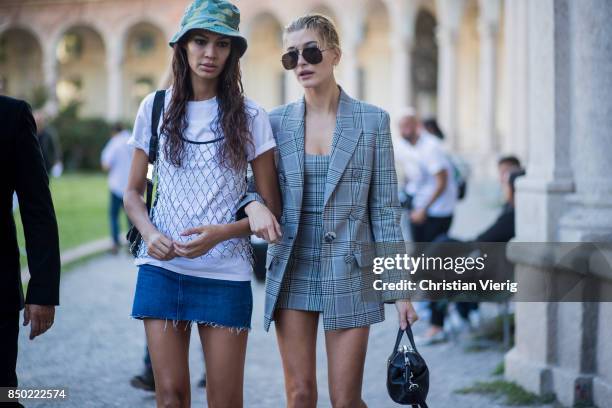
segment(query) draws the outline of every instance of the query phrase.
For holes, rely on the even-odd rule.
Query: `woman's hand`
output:
[[[254,200],[245,207],[245,213],[247,214],[251,231],[258,237],[263,239],[270,243],[278,242],[282,236],[282,230],[273,213],[264,205]]]
[[[416,209],[410,212],[410,221],[415,224],[419,225],[424,223],[427,219],[427,210],[423,208],[424,209]]]
[[[185,236],[198,235],[190,241],[184,243],[178,242],[173,243],[174,252],[179,256],[187,258],[195,258],[205,254],[218,244],[227,239],[224,233],[223,225],[206,225],[187,229],[180,234],[182,236],[187,237]]]
[[[176,255],[173,244],[172,240],[160,232],[156,230],[146,236],[147,237],[143,236],[144,241],[146,242],[148,255],[156,259],[165,261],[170,260],[176,257]]]
[[[407,300],[398,300],[394,303],[398,312],[398,317],[401,330],[406,330],[408,324],[413,325],[419,318],[413,307],[411,301]]]

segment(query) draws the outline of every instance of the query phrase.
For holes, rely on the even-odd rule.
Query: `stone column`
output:
[[[438,117],[440,125],[447,138],[447,143],[450,149],[456,149],[458,145],[457,140],[458,119],[457,102],[457,73],[458,67],[457,54],[458,32],[463,13],[465,0],[437,0],[436,5],[438,12],[439,23],[437,33],[439,58],[438,81]]]
[[[358,73],[359,69],[358,52],[363,39],[363,21],[362,16],[358,13],[350,13],[348,12],[340,17],[340,21],[342,29],[341,45],[343,52],[339,67],[339,83],[348,94],[355,98],[359,97],[358,93],[359,89],[359,77]]]
[[[392,102],[394,116],[397,116],[398,112],[405,107],[414,105],[414,99],[412,83],[412,52],[414,43],[416,10],[414,2],[399,1],[393,3],[390,12],[391,27],[389,39],[392,57],[391,66],[391,76],[392,76],[390,93]]]
[[[612,140],[612,49],[609,42],[612,37],[612,3],[604,0],[588,0],[577,2],[566,0],[571,22],[572,100],[572,135],[573,171],[575,183],[575,193],[569,197],[569,209],[560,222],[560,237],[562,241],[579,242],[612,242],[612,163],[610,159]],[[568,389],[577,391],[566,391],[559,400],[564,404],[593,403],[598,406],[606,406],[612,399],[612,376],[609,369],[605,369],[605,361],[612,361],[612,352],[610,348],[610,338],[604,339],[597,334],[603,321],[596,315],[606,310],[604,303],[565,304],[564,307],[575,309],[580,319],[570,338],[559,349],[559,356],[573,355],[576,362],[565,358],[554,371],[555,392]],[[601,330],[605,330],[606,326],[602,325]]]
[[[572,131],[574,138],[572,146],[574,157],[574,176],[576,184],[576,194],[571,197],[571,210],[562,220],[562,239],[569,241],[604,241],[609,242],[612,238],[612,164],[610,158],[612,139],[612,49],[609,42],[612,37],[612,27],[609,19],[612,15],[612,3],[604,0],[587,0],[576,3],[569,0],[573,26],[572,78],[573,88],[573,108],[574,118]]]
[[[527,29],[527,5],[524,0],[504,1],[504,11],[503,15],[504,21],[504,92],[507,98],[506,113],[509,120],[509,132],[504,144],[505,149],[504,153],[516,154],[524,162],[527,158],[527,120],[528,116],[527,93],[528,88],[527,77],[527,61],[529,46],[526,33]]]
[[[58,63],[56,55],[56,49],[57,43],[54,41],[50,41],[46,43],[42,43],[43,53],[43,68],[44,82],[48,97],[45,106],[45,110],[53,115],[58,111],[57,87],[58,77]]]
[[[520,0],[517,4],[516,27],[526,27],[528,49],[525,70],[527,77],[526,124],[518,124],[527,129],[529,156],[526,176],[517,181],[516,212],[516,242],[553,242],[559,239],[558,221],[566,209],[565,198],[574,190],[570,155],[572,102],[570,98],[570,45],[567,0]],[[520,303],[516,304],[515,320],[516,324],[515,346],[505,357],[506,378],[535,393],[544,394],[555,392],[552,368],[558,359],[559,333],[559,315],[569,311],[557,303]],[[509,253],[510,258],[516,262],[515,271],[519,287],[524,276],[537,273],[554,273],[553,267],[538,266],[534,260],[524,257],[519,253]],[[520,113],[522,100],[515,97],[513,110]],[[522,7],[528,7],[524,12],[520,12]]]
[[[108,80],[108,97],[107,120],[114,121],[120,120],[123,114],[122,108],[123,96],[123,44],[120,37],[108,38],[107,44],[106,65]]]
[[[479,0],[480,15],[478,25],[480,45],[479,59],[479,107],[478,111],[479,125],[479,145],[488,163],[495,158],[498,145],[496,130],[496,106],[497,60],[497,46],[500,12],[501,5],[500,0]]]

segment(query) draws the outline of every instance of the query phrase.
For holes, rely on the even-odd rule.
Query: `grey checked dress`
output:
[[[304,166],[304,181],[302,210],[300,218],[300,227],[298,231],[292,256],[279,295],[277,308],[324,312],[323,301],[321,254],[322,238],[324,234],[322,213],[324,201],[325,186],[329,164],[330,155],[314,155],[305,153]]]

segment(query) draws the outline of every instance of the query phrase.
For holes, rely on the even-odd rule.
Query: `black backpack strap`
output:
[[[155,95],[154,100],[152,112],[151,123],[151,134],[149,146],[149,153],[148,155],[149,163],[154,164],[156,160],[157,155],[158,139],[158,128],[163,109],[164,107],[166,90],[158,90]]]

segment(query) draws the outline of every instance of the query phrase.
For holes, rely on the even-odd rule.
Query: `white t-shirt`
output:
[[[440,141],[434,136],[426,132],[422,132],[415,146],[402,138],[403,150],[405,157],[402,163],[407,180],[406,193],[413,196],[413,205],[415,209],[423,208],[428,204],[436,189],[437,184],[435,175],[443,170],[447,170],[447,184],[445,190],[428,209],[428,215],[435,217],[446,217],[452,215],[457,201],[457,186],[452,165]]]
[[[159,142],[156,166],[158,182],[151,222],[165,235],[178,242],[187,242],[196,236],[181,236],[181,232],[193,226],[233,223],[238,204],[246,191],[246,171],[237,171],[221,165],[218,152],[224,141],[223,137],[217,139],[211,127],[216,119],[218,106],[216,97],[208,100],[187,102],[187,128],[183,134],[184,150],[182,166],[176,168],[164,154],[165,135],[161,134],[161,120],[158,128]],[[251,279],[252,263],[249,238],[237,238],[220,243],[202,256],[192,259],[177,257],[169,261],[160,261],[147,256],[146,245],[141,245],[141,250],[136,260],[136,265],[151,264],[182,274],[223,280],[246,281]],[[247,160],[251,161],[276,145],[267,113],[253,101],[246,99],[247,114],[252,118],[249,124],[253,145],[247,149]],[[147,96],[142,102],[137,115],[130,144],[148,154],[150,137],[151,116],[154,93]],[[169,106],[172,89],[167,89],[165,107]]]
[[[127,144],[131,136],[128,131],[124,130],[114,136],[108,141],[101,154],[101,162],[104,166],[109,168],[108,179],[108,185],[111,192],[117,196],[122,197],[127,186],[133,151],[133,147]]]

